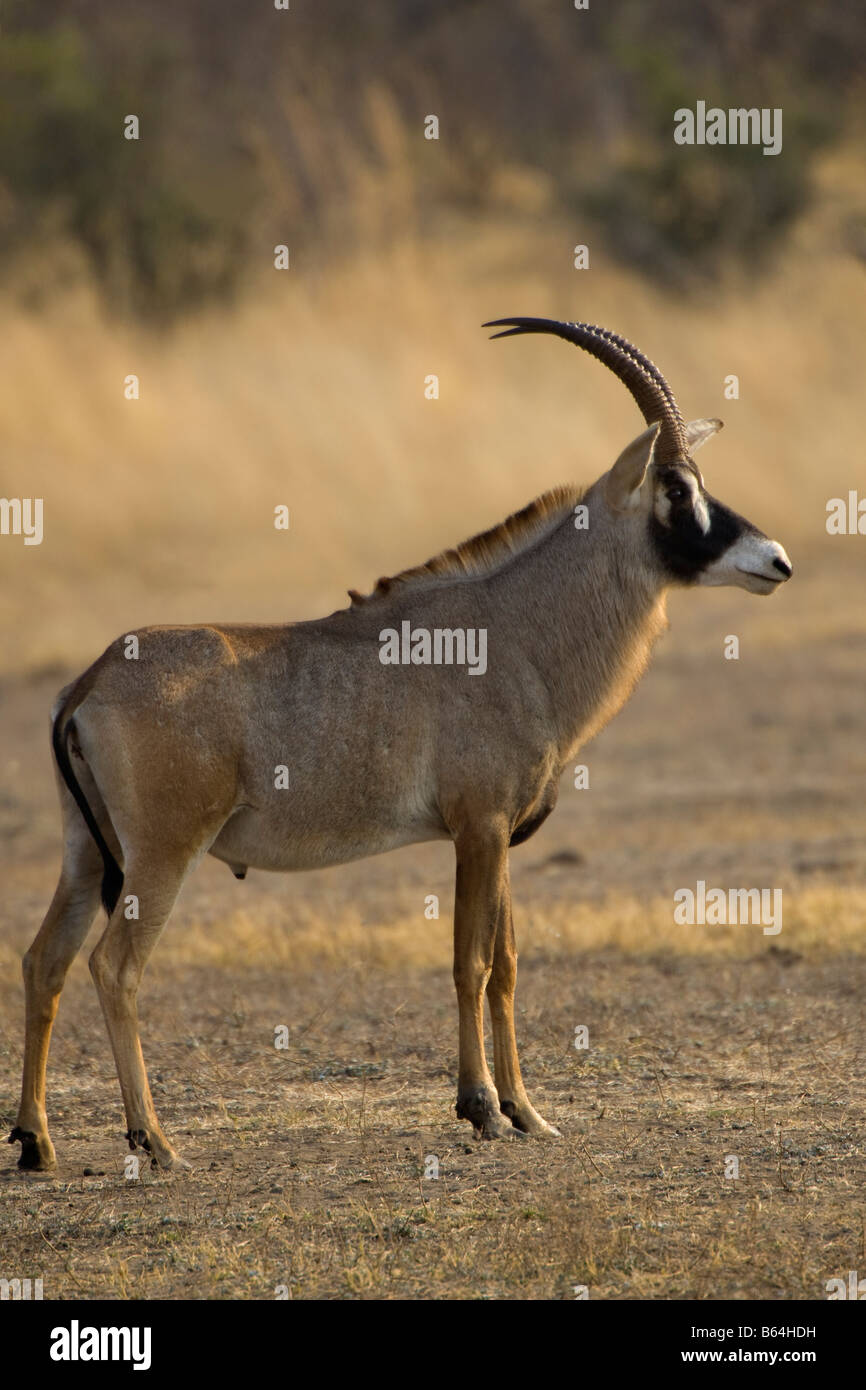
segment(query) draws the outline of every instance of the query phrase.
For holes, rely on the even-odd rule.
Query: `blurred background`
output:
[[[88,663],[118,631],[151,621],[303,618],[342,604],[345,593],[488,526],[554,483],[595,479],[641,424],[623,388],[595,364],[551,340],[489,345],[482,320],[526,313],[598,321],[631,337],[663,368],[687,415],[721,414],[728,427],[702,459],[710,488],[782,539],[796,561],[821,546],[834,566],[854,560],[856,538],[826,540],[825,502],[864,481],[859,424],[866,287],[866,183],[863,158],[865,13],[861,7],[754,0],[708,7],[677,0],[574,8],[544,0],[293,2],[288,12],[215,0],[68,1],[62,8],[5,0],[0,45],[0,493],[45,499],[45,542],[36,548],[6,537],[0,545],[0,659],[8,672]],[[674,145],[673,111],[697,102],[783,108],[783,151]],[[273,508],[290,506],[291,531],[274,531]],[[590,269],[573,268],[575,245],[589,246]],[[274,269],[275,245],[289,246],[290,269]],[[140,139],[124,139],[126,115],[139,116]],[[139,376],[140,400],[124,399],[127,375]],[[723,398],[727,375],[739,377],[740,400]],[[439,117],[439,141],[423,138],[427,115]],[[424,398],[427,375],[439,376],[439,400]]]

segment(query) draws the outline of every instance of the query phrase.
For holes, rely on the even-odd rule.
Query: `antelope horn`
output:
[[[626,339],[606,329],[585,323],[565,322],[539,318],[509,318],[488,322],[482,326],[505,327],[506,331],[490,336],[497,338],[528,333],[550,333],[582,348],[609,367],[629,389],[648,425],[659,421],[661,425],[655,452],[655,461],[663,463],[688,457],[689,452],[684,422],[671,390],[659,369],[638,349]]]

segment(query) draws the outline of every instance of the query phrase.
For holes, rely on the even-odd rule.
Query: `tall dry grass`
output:
[[[299,619],[343,604],[346,586],[359,587],[492,523],[549,485],[597,477],[641,423],[621,386],[598,366],[553,340],[488,344],[482,320],[519,312],[604,322],[633,338],[663,367],[688,415],[721,414],[727,429],[701,456],[711,489],[802,552],[825,541],[825,499],[866,485],[861,436],[861,347],[864,331],[863,266],[837,244],[835,214],[861,170],[849,155],[826,166],[822,203],[769,278],[697,300],[674,300],[610,264],[598,246],[586,273],[570,268],[575,229],[525,217],[477,225],[429,246],[407,229],[385,258],[354,254],[328,272],[273,271],[238,310],[195,318],[164,338],[104,318],[87,288],[72,289],[39,315],[7,308],[0,348],[0,436],[4,439],[1,495],[45,498],[45,540],[39,547],[0,537],[0,659],[5,672],[86,662],[119,632],[147,622]],[[291,508],[291,530],[275,531],[272,509],[282,502]],[[723,380],[734,372],[740,379],[740,400],[724,399]],[[140,400],[124,399],[124,378],[140,377]],[[439,376],[440,399],[424,399],[427,375]]]

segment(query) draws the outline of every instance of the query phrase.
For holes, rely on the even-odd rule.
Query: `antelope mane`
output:
[[[390,594],[396,584],[412,590],[451,581],[456,578],[472,578],[495,572],[516,556],[529,550],[552,532],[569,516],[584,497],[587,489],[582,487],[560,486],[548,491],[495,526],[474,536],[455,547],[441,552],[424,563],[378,580],[371,594],[363,595],[354,589],[348,592],[354,606],[371,603]]]

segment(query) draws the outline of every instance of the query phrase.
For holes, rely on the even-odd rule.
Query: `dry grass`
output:
[[[726,432],[701,455],[712,489],[779,534],[802,555],[824,542],[825,499],[864,485],[858,367],[862,330],[862,266],[827,241],[856,168],[841,158],[825,172],[824,219],[816,214],[772,277],[758,287],[731,285],[721,299],[672,303],[610,265],[597,247],[590,272],[570,270],[571,229],[541,222],[480,224],[452,244],[424,245],[407,234],[386,260],[357,257],[326,275],[274,271],[255,298],[233,316],[207,315],[164,340],[102,320],[86,290],[72,293],[42,317],[5,312],[0,364],[5,495],[45,497],[46,539],[38,549],[7,540],[0,547],[0,658],[6,670],[82,662],[124,629],[147,621],[296,618],[343,605],[347,586],[362,588],[489,525],[554,483],[592,481],[641,423],[621,386],[597,365],[555,342],[488,343],[480,325],[486,318],[525,312],[602,321],[628,334],[663,365],[687,413],[724,416]],[[274,531],[273,507],[290,505],[292,530]],[[125,401],[122,386],[129,372],[140,377],[141,400]],[[432,372],[440,377],[440,400],[424,400],[424,380]],[[740,376],[740,400],[724,400],[724,379]]]
[[[711,954],[635,953],[612,947],[549,955],[535,948],[523,970],[520,1022],[525,1068],[534,1095],[566,1136],[559,1144],[474,1145],[450,1112],[455,1039],[447,968],[404,963],[401,950],[375,964],[338,930],[341,962],[293,963],[182,964],[170,949],[152,974],[144,1018],[157,1102],[196,1168],[193,1174],[125,1181],[118,1106],[107,1047],[94,1029],[97,1006],[84,978],[72,982],[54,1063],[53,1112],[62,1165],[58,1177],[32,1179],[8,1171],[2,1184],[5,1264],[43,1274],[47,1298],[271,1298],[282,1284],[294,1298],[569,1298],[584,1283],[594,1298],[821,1298],[826,1279],[863,1264],[863,1065],[858,1026],[865,972],[862,955]],[[579,1053],[571,1046],[575,1022],[589,1022],[590,1049]],[[284,1021],[291,1027],[288,1051],[273,1050],[273,1029]],[[739,1178],[724,1177],[731,1155],[739,1159]],[[424,1178],[432,1155],[439,1161],[439,1179]]]

